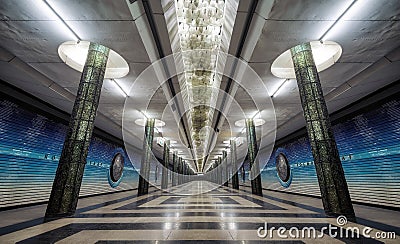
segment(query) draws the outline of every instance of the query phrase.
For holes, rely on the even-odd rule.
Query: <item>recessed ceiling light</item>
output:
[[[317,41],[310,42],[313,55],[316,66],[318,73],[332,66],[340,57],[342,53],[342,48],[338,43],[331,41],[325,41],[323,42]],[[296,78],[292,60],[290,49],[289,49],[277,57],[271,66],[271,73],[275,76],[279,78],[288,79],[294,79]]]
[[[146,119],[144,118],[140,118],[135,120],[135,124],[139,125],[140,126],[145,126],[146,124]],[[155,119],[155,127],[161,127],[165,126],[165,122],[158,119]]]
[[[59,46],[58,51],[59,56],[65,64],[74,69],[80,72],[82,72],[85,64],[90,42],[86,41],[81,41],[78,43],[75,41],[68,41],[63,43]],[[114,51],[110,50],[105,73],[105,79],[112,79],[121,78],[125,76],[129,73],[129,66],[125,59],[120,55]]]
[[[59,12],[57,11],[56,10],[53,4],[46,0],[38,0],[33,3],[38,4],[38,8],[47,15],[50,19],[54,19],[58,23],[60,28],[59,29],[60,32],[68,33],[71,38],[77,42],[81,40],[81,39],[78,35],[65,21],[61,16]]]
[[[254,125],[256,126],[260,126],[264,124],[265,124],[266,121],[264,119],[258,118],[254,118],[253,121],[254,121]],[[235,122],[235,126],[240,127],[245,127],[246,123],[245,125],[245,119],[240,119],[242,120],[239,120]]]

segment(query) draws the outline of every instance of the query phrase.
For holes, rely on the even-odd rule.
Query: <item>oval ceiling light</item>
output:
[[[68,41],[63,43],[59,46],[58,51],[59,56],[65,64],[74,69],[80,72],[82,72],[85,64],[90,42],[86,41],[81,41],[78,43],[75,41]],[[125,76],[129,73],[129,66],[125,59],[120,55],[113,50],[110,49],[108,60],[105,73],[105,79],[114,79],[121,78]]]
[[[144,118],[140,118],[135,120],[135,124],[139,125],[140,126],[145,126],[146,124],[146,119]],[[165,122],[158,119],[155,119],[155,127],[161,127],[165,126]]]
[[[332,66],[341,56],[342,52],[342,48],[338,43],[331,41],[326,41],[322,42],[318,41],[311,41],[310,43],[314,59],[318,73]],[[292,60],[290,48],[283,53],[275,59],[271,66],[271,73],[275,76],[279,78],[288,79],[294,79],[296,78]]]
[[[264,124],[265,124],[266,121],[264,119],[258,118],[254,118],[253,121],[254,121],[254,125],[256,126],[260,126]],[[240,119],[242,120],[239,120],[235,122],[235,126],[240,127],[245,127],[245,119]]]

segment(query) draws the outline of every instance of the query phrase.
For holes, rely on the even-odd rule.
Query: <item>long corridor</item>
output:
[[[359,239],[346,238],[345,233],[341,236],[339,230],[336,237],[331,237],[326,229],[322,236],[320,230],[327,226],[339,227],[336,218],[326,218],[324,214],[320,199],[270,191],[265,191],[264,197],[251,195],[249,187],[242,185],[240,192],[226,187],[215,188],[215,183],[197,181],[186,184],[168,193],[150,187],[150,194],[136,198],[136,191],[128,191],[80,199],[77,212],[73,217],[42,223],[45,209],[45,205],[41,205],[6,211],[1,212],[0,243],[139,243],[205,243],[216,240],[220,243],[263,243],[267,240],[273,243],[291,242],[300,243],[396,243],[395,239],[387,239],[383,241],[363,238],[361,234]],[[373,228],[369,235],[374,236],[378,233],[395,232],[398,240],[400,233],[400,212],[375,208],[354,204],[358,224],[348,222],[344,227],[358,227],[360,231],[367,227]],[[279,227],[300,229],[314,227],[316,231],[309,238],[306,230],[304,239],[298,232],[298,238],[289,238],[289,232],[283,233],[287,238],[280,237],[277,231]],[[264,227],[266,223],[269,230],[275,229],[264,238],[258,236],[257,231],[260,227]],[[206,193],[196,195],[197,190],[211,189]],[[265,233],[261,229],[260,234]]]

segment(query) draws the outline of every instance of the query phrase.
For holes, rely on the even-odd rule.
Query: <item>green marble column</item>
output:
[[[178,185],[182,184],[182,158],[180,157],[178,157],[177,165],[178,181]]]
[[[252,194],[263,196],[262,191],[261,178],[258,160],[257,160],[256,156],[258,151],[258,148],[256,138],[256,134],[255,127],[253,119],[247,119],[245,120],[246,124],[246,130],[248,146],[248,155],[250,167],[250,174],[251,182]],[[254,175],[258,175],[255,178]]]
[[[184,183],[187,183],[188,182],[189,168],[187,164],[188,163],[183,164],[185,165],[184,176]]]
[[[220,155],[218,158],[217,170],[218,168],[218,183],[219,185],[223,185],[223,167],[221,166],[222,164],[222,158]]]
[[[91,140],[97,110],[109,52],[109,48],[95,43],[90,43],[86,61],[81,77],[69,124],[69,128],[64,143],[55,178],[53,184],[45,216],[45,220],[50,220],[55,218],[73,215],[75,212],[88,152],[89,145]]]
[[[333,133],[331,127],[328,110],[325,102],[316,66],[315,66],[310,43],[306,43],[291,48],[291,52],[296,76],[308,134],[311,146],[318,179],[325,213],[329,216],[345,215],[349,219],[355,221],[355,216],[347,184]]]
[[[181,184],[185,183],[183,182],[184,180],[184,168],[185,164],[183,159],[181,157],[180,159],[180,184]]]
[[[164,143],[163,160],[162,177],[161,187],[162,189],[166,189],[168,186],[168,168],[169,162],[170,146],[170,142],[169,140],[165,140]]]
[[[182,160],[182,184],[184,184],[186,179],[186,165],[185,161]]]
[[[222,163],[223,167],[223,182],[224,186],[229,186],[228,184],[229,180],[228,169],[227,155],[227,151],[225,149],[223,152],[223,159]]]
[[[148,118],[146,121],[144,138],[143,143],[143,156],[142,156],[140,172],[139,179],[138,192],[138,196],[142,196],[143,195],[148,194],[149,184],[148,180],[150,175],[150,171],[152,155],[152,148],[154,133],[155,119],[153,118]]]
[[[178,168],[178,164],[177,160],[178,156],[177,156],[176,152],[174,152],[172,158],[173,165],[172,182],[172,186],[176,186],[177,184],[177,178]]]
[[[186,183],[187,182],[187,178],[188,170],[187,165],[184,161],[184,165],[183,163],[184,167],[183,176],[183,183]]]
[[[214,160],[214,163],[212,169],[213,169],[212,173],[213,171],[213,181],[214,183],[218,184],[219,180],[218,182],[218,167],[217,169],[218,164],[218,160]]]
[[[237,162],[237,158],[236,145],[236,141],[234,140],[230,140],[230,148],[231,158],[232,176],[232,188],[235,189],[239,189],[239,180]]]

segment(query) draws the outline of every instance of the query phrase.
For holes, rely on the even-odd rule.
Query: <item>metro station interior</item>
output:
[[[0,243],[333,243],[399,243],[400,234],[400,2],[396,0],[339,0],[333,1],[291,0],[0,0]]]

